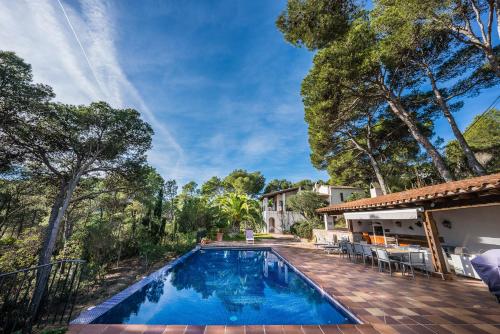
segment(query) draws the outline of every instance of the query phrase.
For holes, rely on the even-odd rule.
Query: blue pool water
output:
[[[355,323],[344,312],[334,306],[331,302],[280,259],[270,250],[214,250],[198,250],[184,262],[177,265],[170,271],[147,285],[96,319],[93,323],[156,324],[228,325],[273,324],[332,324]]]

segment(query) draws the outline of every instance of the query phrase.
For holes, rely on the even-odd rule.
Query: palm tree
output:
[[[256,228],[263,226],[263,221],[259,202],[249,197],[248,195],[239,193],[228,193],[217,197],[216,204],[221,214],[223,219],[226,219],[228,223],[235,232],[240,230],[241,223],[244,223],[245,228],[249,227]]]

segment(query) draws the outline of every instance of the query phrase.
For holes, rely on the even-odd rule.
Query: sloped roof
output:
[[[260,199],[262,199],[266,197],[271,197],[280,194],[295,191],[297,191],[301,188],[299,187],[291,187],[293,188],[289,188],[281,190],[268,193],[260,195]]]
[[[337,189],[350,189],[363,190],[362,188],[358,187],[350,186],[336,185],[332,185],[329,187]]]
[[[332,205],[318,209],[317,212],[322,213],[352,211],[357,211],[361,209],[376,208],[382,208],[392,206],[430,201],[440,198],[454,197],[458,195],[484,192],[495,189],[500,189],[500,173],[489,175],[433,185],[395,193],[379,196],[372,198],[368,198]]]

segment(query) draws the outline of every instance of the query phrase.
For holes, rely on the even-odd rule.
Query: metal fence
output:
[[[0,274],[0,333],[11,333],[18,331],[25,333],[31,332],[33,326],[42,327],[49,324],[66,324],[70,321],[77,296],[85,260],[61,260],[52,263],[3,274]],[[41,288],[36,289],[37,285]]]

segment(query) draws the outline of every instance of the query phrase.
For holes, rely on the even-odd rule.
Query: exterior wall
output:
[[[346,201],[347,198],[353,194],[360,194],[364,195],[364,191],[362,189],[350,188],[339,188],[331,187],[331,192],[329,200],[330,205],[331,204],[339,204]],[[342,201],[341,195],[342,194],[343,199]]]
[[[425,232],[423,226],[417,226],[417,220],[383,220],[376,220],[376,222],[380,222],[388,234],[412,235],[425,236]],[[372,221],[368,220],[355,220],[351,222],[353,228],[353,232],[373,232]],[[396,221],[400,222],[401,226],[396,225]]]
[[[316,185],[314,191],[321,195],[325,196],[330,204],[338,204],[344,202],[347,198],[353,194],[360,194],[364,195],[364,190],[357,188],[339,187],[324,185]]]
[[[444,211],[437,211],[433,213],[438,229],[439,235],[444,238],[444,244],[451,246],[466,247],[468,253],[475,254],[491,249],[500,249],[500,205],[486,206],[474,208],[467,208]],[[442,224],[444,220],[451,222],[451,228],[446,227]]]
[[[325,195],[329,196],[330,194],[330,186],[326,185],[316,185],[313,190],[314,191],[321,195]]]
[[[263,198],[262,200],[263,212],[262,212],[265,225],[265,231],[268,232],[270,231],[270,222],[272,217],[274,220],[274,233],[282,233],[286,232],[290,230],[290,226],[299,221],[305,220],[301,214],[294,212],[290,211],[286,211],[286,204],[287,198],[297,193],[297,190],[293,190],[285,193],[277,194],[273,196]],[[272,205],[268,202],[271,200],[272,201]]]
[[[288,232],[293,224],[300,221],[304,220],[304,217],[300,214],[296,212],[290,211],[263,211],[263,217],[265,222],[266,228],[266,232],[270,232],[270,224],[271,218],[274,219],[274,232],[270,233],[281,233]]]

